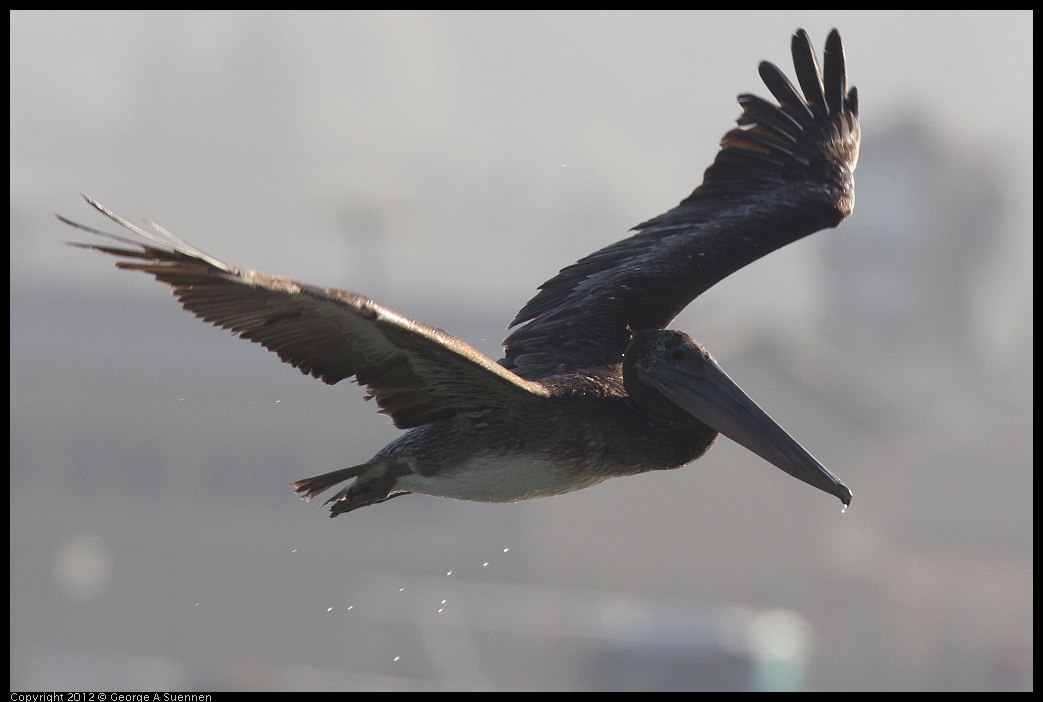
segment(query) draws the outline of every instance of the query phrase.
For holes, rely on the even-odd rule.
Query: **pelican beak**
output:
[[[681,364],[660,364],[642,372],[643,380],[653,387],[672,403],[708,426],[755,453],[795,478],[837,497],[847,506],[853,497],[851,491],[772,419],[733,381],[708,353],[691,355]]]

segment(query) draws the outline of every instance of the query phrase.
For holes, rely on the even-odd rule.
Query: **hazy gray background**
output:
[[[1032,267],[1033,37],[1031,12],[786,12],[644,13],[307,13],[13,12],[11,21],[11,689],[607,689],[611,688],[1032,689]],[[57,223],[52,212],[100,225],[77,193],[88,193],[135,222],[146,216],[232,264],[357,291],[453,333],[497,358],[505,323],[552,273],[680,201],[697,183],[738,113],[737,92],[767,93],[756,73],[758,60],[771,59],[792,76],[788,37],[805,26],[819,52],[834,25],[846,40],[850,81],[859,88],[863,135],[854,218],[742,270],[701,297],[674,324],[701,339],[745,390],[853,489],[850,510],[722,439],[706,457],[680,470],[614,481],[573,495],[513,505],[480,505],[411,495],[334,520],[293,496],[288,482],[364,460],[397,433],[351,383],[329,388],[178,309],[166,288],[61,242],[85,238]]]

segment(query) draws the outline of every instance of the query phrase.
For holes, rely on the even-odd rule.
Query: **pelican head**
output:
[[[837,497],[847,506],[852,499],[851,491],[758,406],[725,372],[706,349],[686,333],[675,330],[650,330],[633,333],[625,352],[623,370],[624,387],[633,400],[647,410],[669,418],[682,418],[688,415],[760,456],[791,476]]]

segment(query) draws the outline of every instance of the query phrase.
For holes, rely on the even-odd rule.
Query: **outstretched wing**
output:
[[[301,371],[332,384],[353,376],[399,428],[410,428],[458,413],[479,413],[548,394],[542,386],[520,378],[450,334],[410,319],[353,292],[315,287],[280,276],[237,269],[206,254],[152,223],[153,232],[133,225],[89,198],[85,198],[94,208],[141,238],[120,237],[58,217],[67,224],[120,242],[122,246],[75,243],[71,245],[99,251],[118,257],[117,268],[146,272],[171,287],[184,308],[204,320],[264,346]]]
[[[604,248],[567,267],[544,284],[508,326],[517,328],[505,339],[505,357],[499,362],[524,378],[539,378],[570,370],[620,362],[632,331],[665,327],[694,298],[725,277],[770,252],[821,229],[836,226],[852,212],[854,201],[853,173],[858,156],[859,128],[856,89],[847,90],[844,52],[840,36],[834,29],[827,38],[822,72],[806,32],[800,30],[792,37],[792,54],[802,95],[775,65],[762,61],[759,74],[779,104],[745,93],[737,99],[743,110],[737,127],[726,134],[713,164],[705,171],[703,183],[675,208],[634,228],[639,233]]]

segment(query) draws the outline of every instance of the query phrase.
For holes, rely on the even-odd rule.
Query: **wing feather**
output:
[[[663,328],[693,299],[726,276],[770,252],[821,229],[836,226],[851,213],[854,202],[853,172],[858,158],[859,129],[856,89],[847,92],[845,59],[841,39],[835,29],[828,37],[821,71],[807,34],[801,29],[792,38],[791,49],[800,92],[777,66],[762,61],[758,72],[778,104],[744,93],[737,99],[743,111],[737,121],[739,127],[724,134],[717,157],[704,174],[703,183],[674,209],[634,227],[637,233],[586,256],[546,282],[510,323],[502,365],[529,379],[620,362],[632,331]]]
[[[524,380],[450,334],[408,318],[356,293],[313,286],[280,276],[239,269],[211,257],[154,224],[151,231],[132,224],[90,198],[85,198],[93,207],[140,238],[134,239],[91,228],[59,216],[67,224],[118,242],[124,246],[77,243],[71,245],[95,250],[117,257],[116,267],[146,273],[169,285],[184,308],[204,320],[263,346],[302,372],[332,384],[353,376],[398,427],[410,428],[459,413],[481,413],[550,394],[542,385]]]

